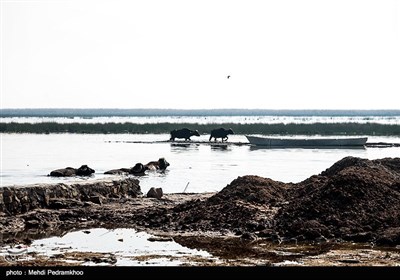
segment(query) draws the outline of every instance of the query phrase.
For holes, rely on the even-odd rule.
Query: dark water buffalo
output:
[[[96,171],[90,168],[86,165],[83,165],[77,169],[70,167],[68,167],[61,169],[54,170],[50,172],[49,176],[60,177],[80,176],[91,176]]]
[[[104,172],[104,174],[113,175],[126,175],[130,174],[135,175],[144,175],[145,171],[149,169],[141,163],[137,163],[134,167],[130,168],[125,168],[115,169]]]
[[[211,134],[209,140],[210,141],[211,141],[213,137],[215,142],[218,139],[216,138],[221,138],[222,142],[226,141],[228,138],[227,134],[228,135],[230,134],[234,134],[233,130],[231,129],[218,128],[211,131]]]
[[[164,171],[170,164],[164,159],[166,158],[161,158],[157,161],[152,161],[144,165],[148,170],[155,171],[159,170],[160,171]]]
[[[184,129],[176,129],[171,131],[170,133],[171,137],[170,140],[174,142],[175,138],[183,138],[186,140],[184,141],[191,140],[190,137],[193,136],[200,136],[198,130],[191,130],[187,128],[182,128]]]

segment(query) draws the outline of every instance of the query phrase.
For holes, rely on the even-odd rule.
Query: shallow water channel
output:
[[[197,261],[216,260],[210,254],[204,251],[186,248],[175,242],[170,238],[156,237],[144,232],[138,232],[134,229],[126,228],[115,229],[111,230],[103,228],[96,228],[88,230],[82,230],[68,233],[63,236],[41,239],[33,241],[29,246],[24,245],[20,246],[6,246],[0,249],[0,257],[12,264],[16,264],[39,259],[43,262],[56,260],[61,263],[77,265],[85,265],[90,266],[94,265],[133,266],[176,266],[184,264],[190,264],[195,265]]]

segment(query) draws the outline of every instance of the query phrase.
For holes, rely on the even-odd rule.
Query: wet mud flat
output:
[[[34,192],[24,199],[24,193],[29,192],[26,186],[18,191],[10,188],[2,192],[3,201],[0,216],[0,233],[2,246],[29,245],[36,240],[79,230],[88,230],[99,227],[108,229],[129,228],[149,233],[160,238],[157,242],[167,242],[171,240],[188,248],[203,250],[210,253],[211,257],[186,257],[177,265],[233,266],[400,266],[400,158],[389,158],[370,160],[352,157],[346,157],[324,171],[296,184],[288,184],[256,176],[240,176],[217,193],[189,194],[166,194],[161,199],[147,198],[140,191],[139,181],[133,178],[126,178],[119,181],[90,183],[84,186],[61,186],[68,194],[48,186],[43,199],[38,196],[31,202]],[[105,253],[64,251],[50,260],[41,256],[28,260],[20,265],[49,265],[88,264],[81,260],[96,260],[102,265],[115,265],[113,254]],[[147,254],[134,257],[142,260],[166,257]],[[176,260],[177,256],[170,256],[171,261]],[[10,265],[1,259],[1,265]]]

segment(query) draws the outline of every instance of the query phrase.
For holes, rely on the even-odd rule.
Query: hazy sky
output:
[[[399,109],[400,81],[400,0],[331,0],[259,0],[225,0],[176,1],[172,0],[121,0],[97,1],[71,0],[57,1],[1,0],[1,108],[253,108],[276,109]]]

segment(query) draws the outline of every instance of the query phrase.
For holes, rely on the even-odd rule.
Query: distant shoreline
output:
[[[29,108],[17,109],[7,108],[1,110],[0,117],[97,117],[101,116],[105,117],[110,116],[400,116],[400,110],[391,109],[389,110],[320,110],[315,109],[299,110],[277,109],[190,109],[117,109],[95,108],[80,109],[76,108],[58,108],[54,109],[46,108]]]
[[[208,124],[186,123],[147,123],[143,124],[131,123],[65,123],[45,122],[37,123],[12,123],[0,123],[0,133],[32,133],[39,134],[62,133],[87,134],[168,134],[174,129],[186,127],[193,130],[198,130],[200,134],[209,134],[211,130],[217,127],[224,127],[231,128],[237,134],[242,135],[249,134],[272,135],[340,135],[344,136],[355,135],[380,136],[400,136],[400,126],[396,124],[358,123],[312,123],[308,124],[300,123],[292,123],[286,124],[282,123],[274,124],[253,123],[249,124],[231,123],[212,123]]]

